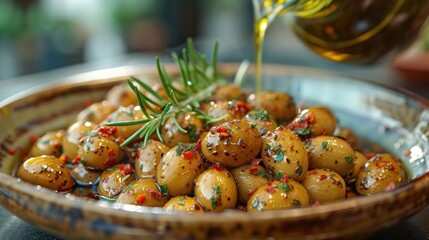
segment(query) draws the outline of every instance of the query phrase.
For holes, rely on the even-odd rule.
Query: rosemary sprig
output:
[[[176,118],[178,114],[188,111],[193,112],[198,118],[203,120],[207,123],[212,123],[223,119],[223,117],[214,119],[199,109],[199,102],[208,97],[212,94],[219,84],[225,82],[219,76],[216,70],[217,65],[218,45],[216,42],[213,51],[213,57],[210,63],[205,56],[195,50],[192,40],[188,39],[187,48],[182,50],[182,58],[179,57],[177,53],[172,53],[172,59],[178,66],[180,70],[180,74],[183,90],[179,89],[172,84],[172,79],[167,73],[164,67],[157,56],[156,63],[159,77],[163,88],[169,99],[164,97],[155,91],[147,84],[135,77],[131,77],[127,81],[130,87],[136,95],[141,109],[146,118],[144,119],[107,123],[108,126],[125,126],[139,124],[145,124],[121,144],[121,148],[127,145],[137,137],[140,137],[143,141],[143,146],[146,146],[149,139],[153,134],[157,134],[160,141],[164,141],[159,129],[172,117],[175,125],[180,132],[187,133],[187,131],[181,127]],[[136,83],[154,97],[156,101],[142,93],[134,83]]]

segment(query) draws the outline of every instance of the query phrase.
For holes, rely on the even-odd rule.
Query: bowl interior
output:
[[[293,96],[297,104],[314,105],[323,105],[331,108],[338,119],[340,126],[353,129],[360,137],[378,145],[400,158],[405,166],[412,181],[421,177],[428,172],[429,164],[428,144],[429,130],[429,105],[427,101],[412,94],[341,75],[322,71],[285,66],[267,65],[263,69],[263,89],[287,92]],[[123,81],[129,76],[140,76],[151,79],[156,78],[156,70],[153,66],[144,68],[129,68],[78,76],[56,85],[32,90],[0,103],[0,173],[0,181],[9,181],[15,167],[30,144],[33,135],[40,135],[47,131],[64,127],[73,120],[77,113],[91,102],[101,101],[111,87]],[[345,209],[356,209],[356,206],[379,202],[388,196],[384,195],[365,197],[344,203],[336,203],[312,209],[304,208],[255,216],[256,221],[279,218],[290,219],[342,210],[342,215]],[[118,217],[124,215],[133,219],[138,219],[146,216],[106,210],[106,207],[120,208],[104,202],[100,209],[91,204],[86,207],[81,203],[75,203],[67,197],[63,198],[56,194],[44,196],[34,193],[38,197],[52,203],[63,204],[88,211],[94,211],[98,214]],[[235,219],[239,221],[251,221],[248,216],[240,214],[230,219],[231,213],[226,212],[219,218],[208,217],[199,219],[195,218],[170,217],[163,219],[170,222],[179,219],[183,221],[210,221],[217,224]],[[218,66],[227,78],[233,78],[238,65],[227,64]],[[23,183],[10,184],[12,190],[8,191],[0,188],[0,201],[3,193],[5,199],[11,199],[11,191],[18,190]],[[244,87],[249,89],[254,83],[254,69],[250,67]],[[138,208],[139,212],[163,215],[163,211],[144,208]],[[406,215],[397,216],[385,222],[384,226],[390,225]],[[169,65],[166,70],[177,75],[177,69]],[[124,207],[133,212],[136,208]],[[408,209],[407,215],[414,210]],[[64,202],[56,200],[61,198]],[[285,212],[294,214],[283,214]]]

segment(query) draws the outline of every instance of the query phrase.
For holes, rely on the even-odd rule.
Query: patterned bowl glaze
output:
[[[222,238],[241,239],[272,237],[286,239],[345,239],[366,237],[378,230],[389,227],[422,209],[429,201],[429,142],[429,102],[412,94],[323,71],[285,66],[266,65],[264,69],[264,88],[284,91],[293,95],[297,103],[326,105],[332,109],[340,121],[340,125],[352,128],[361,136],[380,145],[403,160],[412,181],[394,190],[367,197],[360,197],[321,206],[259,213],[248,213],[232,210],[221,213],[208,213],[197,215],[166,213],[163,209],[114,204],[106,202],[88,202],[25,183],[11,175],[21,157],[20,150],[28,148],[30,135],[39,135],[48,130],[64,127],[87,102],[101,100],[109,88],[132,75],[154,76],[157,70],[151,66],[143,68],[119,68],[79,75],[58,84],[24,93],[0,103],[0,204],[17,216],[42,229],[64,238],[87,239],[133,239],[137,237],[164,239]],[[220,70],[227,76],[232,76],[238,65],[221,65]],[[167,70],[174,73],[178,70],[169,66]]]

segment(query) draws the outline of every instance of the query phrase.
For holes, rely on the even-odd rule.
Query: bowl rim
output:
[[[0,171],[0,191],[2,185],[21,193],[49,202],[54,202],[69,208],[78,208],[101,215],[111,215],[129,218],[146,219],[150,220],[154,214],[169,222],[182,221],[194,223],[203,221],[217,223],[224,223],[240,221],[261,221],[278,219],[294,221],[298,219],[308,219],[318,215],[338,213],[357,207],[369,207],[384,200],[394,201],[395,197],[404,192],[412,191],[417,192],[429,189],[429,169],[424,174],[391,191],[379,193],[374,195],[347,199],[314,207],[268,211],[262,213],[243,212],[235,210],[228,210],[221,213],[206,212],[202,214],[188,214],[166,211],[161,208],[146,207],[97,201],[93,202],[66,195],[21,181],[20,179]],[[46,84],[31,88],[8,98],[0,102],[0,109],[16,102],[21,101],[39,93],[63,87],[75,87],[83,84],[95,85],[101,82],[118,80],[128,76],[142,74],[153,74],[156,70],[154,65],[145,65],[143,66],[126,66],[94,71],[75,75],[53,84]],[[423,105],[429,107],[429,101],[422,97],[412,92],[402,88],[372,81],[367,79],[327,70],[278,64],[265,64],[262,71],[279,71],[285,73],[301,74],[311,76],[315,75],[325,77],[344,78],[348,80],[357,81],[391,90],[404,95],[417,101]],[[218,68],[227,73],[234,73],[240,64],[235,63],[229,64],[218,64]],[[172,64],[166,64],[167,71],[177,71],[176,67]]]

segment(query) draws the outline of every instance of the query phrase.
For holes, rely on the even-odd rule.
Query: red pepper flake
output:
[[[390,182],[384,189],[384,191],[390,191],[396,188],[396,186],[394,182]]]
[[[101,133],[99,134],[103,137],[111,137],[109,136],[117,137],[118,135],[118,131],[117,127],[101,126],[99,126],[96,130],[96,132]]]
[[[231,135],[229,133],[225,132],[220,132],[219,135],[220,135],[220,139],[222,139],[229,138]]]
[[[282,182],[286,182],[287,184],[289,181],[289,176],[285,174],[281,179],[278,179]]]
[[[227,128],[222,126],[218,126],[216,129],[217,134],[218,133],[223,133],[221,132],[227,133],[228,132]]]
[[[255,175],[259,170],[259,169],[255,167],[256,168],[250,168],[249,171],[250,174]]]
[[[255,166],[260,164],[263,160],[262,158],[256,158],[258,159],[254,159],[251,163],[251,165]]]
[[[317,199],[313,204],[312,206],[317,207],[315,206],[320,206],[321,205],[319,201]]]
[[[282,126],[280,126],[276,128],[276,131],[283,131],[286,129]]]
[[[219,172],[220,172],[224,169],[222,165],[217,163],[217,164],[210,165],[212,166],[210,168],[215,170]]]
[[[186,151],[182,153],[182,157],[186,159],[187,160],[192,160],[194,157],[194,153],[191,151]]]
[[[307,174],[316,175],[317,174],[317,170],[312,170],[314,171],[311,171]]]
[[[270,186],[266,188],[265,187],[265,191],[270,194],[273,194],[276,190],[276,188],[272,186]]]
[[[79,163],[81,160],[82,159],[78,156],[77,156],[72,159],[72,163],[75,164]]]
[[[240,115],[244,115],[248,112],[250,111],[250,106],[246,103],[242,101],[236,101],[235,106],[231,109],[233,115],[235,116]]]
[[[38,138],[36,135],[30,135],[29,140],[31,144],[35,144],[33,143],[37,142]]]
[[[126,140],[124,137],[120,137],[118,141],[120,145],[122,143]]]
[[[16,153],[16,149],[12,148],[10,148],[6,151],[11,155],[14,155]]]
[[[114,150],[112,149],[110,150],[109,150],[108,154],[110,157],[114,157],[116,155]]]
[[[137,203],[138,205],[142,205],[146,200],[146,196],[143,194],[139,194],[141,195],[138,195],[137,199]]]
[[[150,193],[152,197],[157,199],[159,200],[161,199],[163,195],[162,192],[153,190],[148,190],[148,193]]]
[[[251,196],[256,192],[257,188],[253,190],[248,193],[248,196]]]
[[[133,169],[133,166],[130,164],[122,164],[119,169],[119,171],[125,175],[127,175],[131,173],[132,173]]]
[[[60,162],[65,164],[66,163],[68,162],[68,157],[65,155],[61,155],[59,158]]]
[[[323,174],[319,176],[319,180],[323,180],[327,179],[327,175]]]
[[[103,162],[103,166],[106,166],[104,167],[109,168],[116,164],[116,162],[114,158],[108,158]]]

